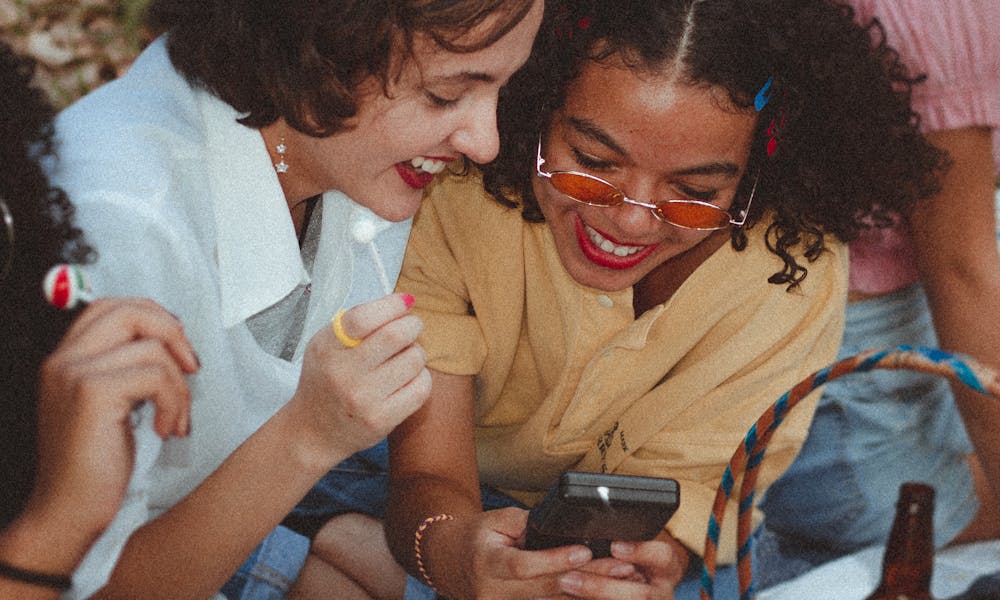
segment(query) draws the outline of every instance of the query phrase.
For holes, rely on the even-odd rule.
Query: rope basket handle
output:
[[[728,501],[731,497],[735,483],[734,473],[742,473],[737,520],[737,565],[741,600],[753,600],[751,544],[750,540],[754,489],[767,446],[774,432],[797,403],[821,385],[850,373],[863,373],[878,369],[916,371],[939,375],[995,398],[1000,398],[1000,378],[997,373],[969,357],[952,354],[933,348],[900,346],[895,348],[866,351],[839,361],[815,372],[794,386],[767,409],[750,429],[743,442],[737,448],[724,472],[716,494],[707,530],[701,582],[701,600],[714,600],[714,584],[719,536]]]

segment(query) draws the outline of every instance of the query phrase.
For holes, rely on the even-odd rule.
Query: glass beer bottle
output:
[[[900,486],[895,516],[883,559],[882,579],[878,587],[866,600],[932,600],[930,589],[934,555],[933,530],[934,487],[920,483],[908,482]]]

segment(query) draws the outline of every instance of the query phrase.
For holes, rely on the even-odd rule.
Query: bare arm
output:
[[[365,341],[355,348],[345,348],[336,339],[330,327],[322,329],[309,343],[297,392],[283,408],[243,444],[190,495],[156,519],[139,529],[129,540],[107,586],[95,597],[110,598],[207,598],[217,591],[247,556],[329,468],[347,456],[374,443],[421,405],[431,386],[422,351],[414,342],[422,327],[418,318],[410,315],[399,296],[391,296],[348,311],[343,321],[345,332]]]
[[[160,437],[187,435],[189,419],[189,394],[184,375],[198,371],[198,362],[178,320],[153,302],[144,299],[104,299],[94,302],[76,319],[40,370],[38,400],[38,474],[24,513],[0,533],[0,561],[21,569],[56,576],[69,576],[82,560],[89,547],[111,521],[121,503],[133,465],[133,439],[130,415],[135,403],[148,398],[156,405],[155,430]],[[0,598],[57,598],[57,590],[0,577]]]
[[[414,533],[425,518],[439,514],[448,514],[458,517],[476,515],[482,511],[473,435],[472,392],[472,377],[449,375],[432,371],[432,396],[421,408],[389,435],[391,472],[386,519],[386,536],[395,558],[414,576],[420,577],[414,555]],[[461,551],[461,543],[441,539],[454,540],[463,534],[452,535],[456,524],[452,522],[440,522],[432,525],[424,541],[425,563],[442,590],[471,590],[468,574],[455,570],[463,561],[455,554]]]
[[[473,424],[473,393],[471,377],[432,372],[432,396],[425,406],[390,434],[391,476],[386,521],[386,531],[391,551],[412,575],[420,578],[414,555],[414,533],[425,518],[441,514],[451,514],[456,519],[432,524],[421,542],[425,567],[438,589],[448,598],[509,599],[554,596],[559,592],[559,577],[571,569],[584,565],[591,557],[590,551],[578,545],[541,551],[519,550],[527,520],[527,511],[516,508],[482,511],[478,481]]]
[[[1000,371],[1000,261],[997,244],[991,135],[989,128],[972,128],[928,134],[933,144],[949,152],[955,164],[944,179],[941,194],[916,209],[912,218],[919,267],[927,292],[935,328],[942,348],[968,354]],[[1000,498],[1000,401],[978,394],[963,386],[955,386],[956,400],[977,455],[993,488],[994,498]]]

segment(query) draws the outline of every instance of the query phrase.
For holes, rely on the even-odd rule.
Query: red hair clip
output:
[[[555,26],[556,36],[560,39],[572,39],[576,29],[583,30],[587,29],[590,25],[591,21],[591,17],[587,15],[579,18],[575,24],[569,24],[569,12],[567,7],[564,3],[559,9],[559,13],[556,18],[556,22]]]
[[[781,130],[785,125],[785,116],[784,111],[779,111],[777,118],[772,118],[766,132],[769,139],[766,145],[767,154],[771,158],[776,152]]]

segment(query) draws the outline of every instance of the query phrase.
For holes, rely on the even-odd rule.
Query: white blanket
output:
[[[757,594],[758,600],[801,600],[805,598],[812,600],[862,600],[878,585],[881,573],[883,546],[876,546],[828,563],[797,578]],[[935,561],[932,583],[932,595],[936,598],[949,598],[964,592],[977,577],[1000,571],[1000,540],[958,546],[938,551]]]

